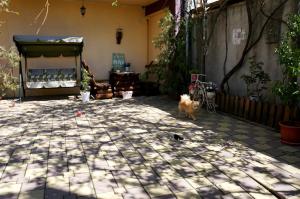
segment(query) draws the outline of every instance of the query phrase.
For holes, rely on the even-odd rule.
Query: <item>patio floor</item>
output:
[[[259,126],[250,124],[219,114],[208,113],[204,110],[201,110],[196,122],[177,115],[177,103],[164,97],[141,97],[129,100],[123,100],[119,99],[96,101],[83,105],[78,101],[64,99],[60,100],[26,101],[11,108],[11,101],[0,100],[0,198],[17,198],[22,199],[49,198],[53,199],[72,198],[108,198],[112,199],[123,198],[278,198],[300,198],[300,147],[294,147],[282,145],[279,140],[279,133]],[[185,139],[182,143],[173,139],[173,133],[182,135]],[[86,113],[80,117],[74,116],[79,109]]]

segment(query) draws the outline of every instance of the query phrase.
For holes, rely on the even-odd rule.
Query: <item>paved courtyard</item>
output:
[[[26,101],[13,107],[11,101],[0,100],[0,199],[5,198],[33,199],[46,198],[52,199],[93,198],[127,199],[166,198],[286,198],[294,199],[300,198],[300,147],[294,147],[282,145],[279,140],[279,133],[262,127],[241,121],[219,114],[208,113],[204,110],[201,110],[196,122],[177,115],[177,103],[164,97],[141,97],[129,100],[123,100],[119,99],[96,101],[83,105],[78,101],[64,99],[60,100]],[[184,141],[178,142],[173,139],[174,133],[184,136]],[[80,110],[85,113],[79,117],[75,116],[75,112]]]

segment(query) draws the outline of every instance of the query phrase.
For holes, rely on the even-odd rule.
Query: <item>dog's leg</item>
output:
[[[178,109],[178,113],[177,114],[179,118],[182,112],[181,106],[179,104]]]
[[[188,111],[185,111],[185,116],[188,118],[190,118],[190,115]]]
[[[193,120],[196,120],[196,118],[194,114],[195,113],[191,113],[190,115]]]
[[[196,120],[195,113],[194,109],[193,111],[192,109],[189,113],[190,118],[194,120]]]

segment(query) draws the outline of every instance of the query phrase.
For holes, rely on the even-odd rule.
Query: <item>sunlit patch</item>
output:
[[[253,196],[274,196],[259,183],[281,191],[284,196],[298,196],[300,171],[300,160],[296,155],[300,150],[296,147],[281,145],[277,133],[261,127],[257,127],[219,114],[209,114],[204,111],[196,122],[177,117],[177,102],[170,101],[160,97],[134,98],[130,101],[114,100],[94,101],[83,106],[79,102],[68,100],[28,101],[9,108],[2,105],[8,102],[0,101],[0,117],[0,190],[14,189],[24,195],[30,191],[21,190],[17,182],[24,183],[21,187],[26,187],[24,182],[43,183],[42,193],[47,196],[63,194],[90,197],[105,197],[116,198],[136,187],[145,187],[134,191],[144,194],[155,196],[173,194],[180,196],[187,196],[195,194],[219,193],[238,197]],[[81,110],[87,113],[79,117],[74,116],[74,110]],[[174,133],[184,138],[180,143],[173,139]],[[156,186],[159,181],[162,185]],[[15,186],[11,186],[12,180]]]

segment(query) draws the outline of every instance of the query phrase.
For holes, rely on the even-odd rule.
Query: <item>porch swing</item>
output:
[[[43,36],[21,35],[15,35],[13,38],[19,52],[21,58],[24,58],[24,71],[21,60],[19,66],[20,88],[20,99],[21,97],[21,91],[23,91],[23,97],[30,96],[56,95],[67,94],[79,94],[80,90],[81,72],[82,53],[83,47],[83,37],[55,36]],[[37,68],[33,68],[28,65],[27,58],[36,58],[43,57],[47,58],[54,57],[62,57],[75,57],[75,66],[71,68],[69,67],[64,67],[60,66],[48,68],[44,66]],[[79,64],[78,61],[78,56],[79,58]]]

